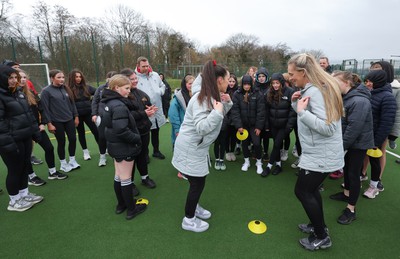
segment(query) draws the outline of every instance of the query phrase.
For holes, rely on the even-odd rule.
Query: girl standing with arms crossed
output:
[[[185,206],[185,216],[182,221],[182,229],[195,232],[202,232],[208,230],[209,224],[201,219],[207,219],[211,217],[211,212],[201,207],[198,203],[205,185],[206,176],[208,175],[210,162],[209,147],[215,140],[219,134],[223,119],[226,114],[232,106],[232,102],[228,94],[225,94],[228,85],[229,73],[224,67],[217,65],[215,61],[208,61],[204,66],[202,73],[195,82],[201,80],[201,87],[200,92],[196,92],[194,86],[192,90],[194,93],[187,106],[185,117],[176,140],[172,162],[173,166],[179,171],[187,177],[190,185]]]
[[[343,115],[343,104],[340,90],[338,82],[331,76],[322,69],[313,56],[304,53],[293,56],[288,62],[288,72],[293,83],[303,90],[295,92],[292,96],[293,108],[297,113],[298,131],[302,149],[299,166],[300,170],[298,178],[295,186],[295,193],[302,205],[311,223],[298,225],[301,231],[311,235],[307,238],[299,239],[300,244],[306,249],[311,250],[324,249],[330,247],[332,243],[325,224],[324,217],[322,199],[319,191],[319,187],[330,172],[331,173],[344,167],[344,155],[341,125],[341,118]]]
[[[72,92],[69,87],[64,85],[65,79],[64,73],[61,71],[56,69],[49,72],[51,84],[43,89],[41,95],[41,100],[45,115],[48,121],[47,125],[49,132],[54,133],[57,141],[57,150],[61,165],[60,170],[67,172],[80,167],[75,158],[76,144],[76,140],[75,127],[77,127],[79,123],[79,119]],[[66,161],[65,156],[65,134],[67,134],[69,143],[68,147],[69,155],[69,162]]]

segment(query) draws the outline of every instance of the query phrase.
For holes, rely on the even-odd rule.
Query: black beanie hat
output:
[[[244,75],[242,78],[242,86],[245,84],[250,84],[252,87],[253,83],[253,80],[251,76],[249,75]]]
[[[364,80],[366,81],[367,80],[371,81],[373,84],[373,88],[380,88],[384,86],[387,82],[387,76],[385,71],[383,70],[372,70],[366,75]]]

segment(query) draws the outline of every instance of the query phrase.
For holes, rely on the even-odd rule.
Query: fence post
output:
[[[67,41],[67,37],[65,36],[64,35],[64,40],[66,51],[66,57],[67,61],[68,71],[71,71],[72,70],[70,61],[69,50]]]
[[[95,68],[96,76],[97,87],[98,85],[99,87],[99,74],[97,60],[96,55],[97,57],[96,51],[96,47],[93,33],[91,33],[92,40],[93,56],[93,60]]]
[[[15,61],[17,61],[16,56],[16,52],[15,47],[14,40],[11,36],[12,51],[13,59]]]

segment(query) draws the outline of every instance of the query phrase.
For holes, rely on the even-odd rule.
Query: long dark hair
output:
[[[74,97],[73,94],[71,90],[67,85],[64,84],[61,86],[60,87],[64,88],[68,95],[70,100],[73,101],[74,101]],[[53,69],[49,71],[49,76],[50,78],[54,78],[58,73],[63,73],[65,77],[65,73],[62,71],[58,69]]]
[[[86,97],[90,97],[91,95],[89,91],[89,87],[86,85],[86,81],[84,76],[82,72],[81,71],[77,69],[73,69],[69,74],[68,83],[68,87],[72,90],[74,97],[74,99],[78,98],[79,96],[80,89],[83,89],[83,95]],[[81,84],[77,84],[75,80],[75,78],[76,74],[80,74],[82,79],[80,83]]]
[[[210,100],[212,98],[217,101],[221,101],[220,94],[217,83],[217,78],[226,76],[228,72],[226,68],[222,67],[221,65],[217,65],[215,61],[209,61],[205,64],[202,72],[202,76],[201,89],[198,98],[199,103],[202,103],[206,99]],[[208,102],[208,108],[212,108],[211,102]]]
[[[181,92],[187,106],[188,104],[188,103],[191,97],[189,93],[189,90],[188,90],[186,85],[188,80],[188,76],[189,77],[195,78],[191,75],[193,74],[186,74],[184,78],[182,79],[181,84]]]

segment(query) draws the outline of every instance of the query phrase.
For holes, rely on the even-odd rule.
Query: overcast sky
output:
[[[140,13],[152,24],[164,24],[197,42],[203,47],[208,47],[220,45],[233,35],[237,33],[251,34],[259,38],[259,44],[275,45],[279,43],[286,43],[294,52],[306,49],[320,50],[332,60],[337,61],[345,59],[375,59],[380,58],[389,59],[393,56],[399,56],[392,58],[400,59],[400,1],[394,0],[281,0],[272,1],[264,0],[239,1],[215,0],[189,1],[167,0],[138,1],[106,0],[94,0],[95,4],[91,1],[85,0],[41,0],[52,6],[58,4],[68,9],[71,14],[77,17],[101,17],[109,9],[121,4],[128,6]],[[13,0],[14,11],[29,15],[33,12],[31,6],[36,4],[38,0]]]

